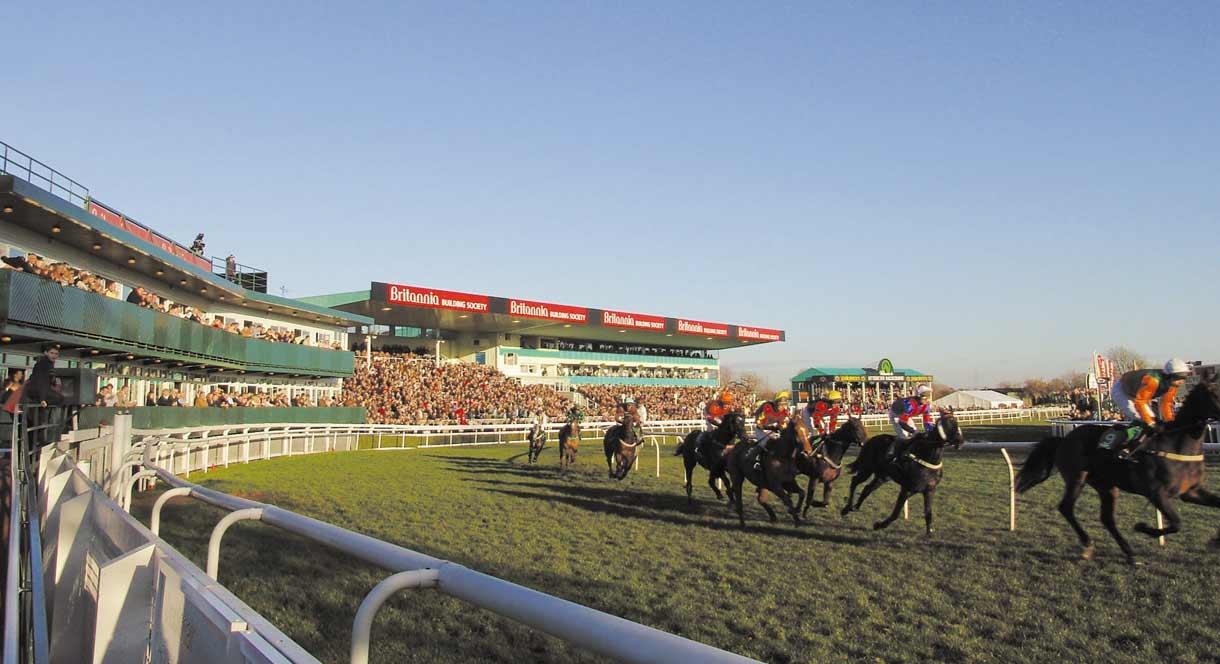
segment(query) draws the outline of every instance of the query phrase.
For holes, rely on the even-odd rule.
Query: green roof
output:
[[[358,291],[294,298],[301,302],[329,308],[369,300],[371,296],[371,291],[366,289]]]
[[[790,379],[792,383],[804,382],[816,377],[827,376],[858,376],[877,375],[877,371],[873,369],[830,367],[819,367],[815,368],[808,368]],[[892,374],[897,376],[928,375],[921,371],[910,369],[896,369]]]

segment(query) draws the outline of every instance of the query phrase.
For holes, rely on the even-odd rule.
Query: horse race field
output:
[[[666,450],[660,479],[653,476],[654,453],[649,448],[640,469],[619,483],[607,479],[599,444],[587,439],[572,472],[558,473],[553,440],[536,467],[527,466],[523,446],[333,453],[260,462],[190,476],[211,487],[284,507],[642,623],[769,662],[880,661],[1215,661],[1220,651],[1220,557],[1206,543],[1220,525],[1220,513],[1183,505],[1184,530],[1163,547],[1137,533],[1130,536],[1146,566],[1130,568],[1097,521],[1097,496],[1085,494],[1078,511],[1098,544],[1094,561],[1078,561],[1076,540],[1054,509],[1063,483],[1057,477],[1020,498],[1017,533],[1007,532],[1007,469],[998,452],[946,452],[945,479],[937,492],[935,534],[923,535],[921,502],[912,500],[911,519],[874,533],[870,525],[892,508],[897,486],[883,488],[846,520],[836,510],[814,510],[804,526],[764,523],[764,514],[747,494],[747,531],[717,503],[697,470],[694,509],[687,509],[679,461]],[[387,574],[256,522],[246,522],[228,531],[220,567],[221,582],[326,662],[346,661],[353,615],[364,594]],[[403,591],[382,609],[373,633],[374,662],[564,662],[596,659],[543,634],[430,591]],[[222,512],[178,499],[164,510],[162,536],[202,567],[210,530]],[[1032,440],[1044,429],[1035,422],[1013,427],[966,427],[968,438]],[[1123,496],[1118,516],[1123,530],[1154,515],[1142,498]],[[145,523],[155,492],[139,496],[133,511]],[[841,507],[848,479],[839,481],[831,501]]]

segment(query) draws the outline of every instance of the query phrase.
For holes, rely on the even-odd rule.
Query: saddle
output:
[[[1113,452],[1123,449],[1136,440],[1145,432],[1144,424],[1129,424],[1121,423],[1113,426],[1103,433],[1098,442],[1098,449],[1108,452]]]
[[[721,453],[728,446],[718,442],[712,435],[713,432],[703,431],[698,436],[695,443],[695,453],[697,458],[702,459],[706,453]]]

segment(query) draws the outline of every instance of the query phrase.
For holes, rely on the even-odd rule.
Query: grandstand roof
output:
[[[895,381],[902,381],[909,377],[917,377],[921,379],[928,379],[930,375],[918,370],[908,369],[895,369],[887,374],[880,373],[877,369],[863,368],[817,367],[819,368],[808,368],[790,379],[794,383],[810,381],[822,377],[831,378],[849,376],[853,377],[860,376],[892,377]]]
[[[785,340],[785,333],[781,330],[566,305],[389,283],[373,282],[369,290],[304,298],[303,301],[327,306],[373,318],[377,324],[456,331],[524,334],[563,339],[615,342],[702,349],[723,349]]]
[[[171,300],[174,289],[186,290],[201,298],[305,320],[340,326],[372,323],[371,319],[348,312],[246,289],[212,272],[210,262],[192,254],[180,246],[85,197],[79,204],[65,200],[15,176],[0,173],[0,213],[7,239],[30,249],[54,242],[61,248],[87,255],[129,271],[139,273],[148,280],[163,282]]]

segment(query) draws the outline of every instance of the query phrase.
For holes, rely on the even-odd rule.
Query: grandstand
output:
[[[365,317],[265,293],[265,271],[217,264],[94,198],[87,188],[10,146],[0,143],[0,254],[5,260],[0,275],[0,363],[11,377],[27,371],[48,342],[61,348],[59,368],[79,376],[65,402],[93,404],[95,392],[104,384],[137,412],[152,403],[192,404],[203,395],[224,393],[232,404],[277,402],[310,406],[338,399],[343,377],[351,376],[355,362],[346,337],[348,328],[373,322]],[[360,413],[335,411],[321,416],[363,421]],[[236,407],[222,417],[242,422],[253,416]],[[282,421],[295,415],[282,412],[261,414]],[[159,412],[157,422],[169,426],[169,412]],[[137,415],[137,421],[150,421],[147,413]],[[180,412],[178,418],[201,417]]]
[[[719,352],[732,348],[784,340],[786,334],[781,330],[542,302],[393,283],[373,282],[368,290],[304,298],[303,302],[373,319],[373,324],[348,333],[354,345],[370,351],[396,348],[431,354],[440,359],[488,365],[526,384],[547,384],[557,386],[621,385],[625,386],[714,387],[720,383]]]

